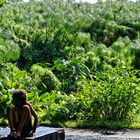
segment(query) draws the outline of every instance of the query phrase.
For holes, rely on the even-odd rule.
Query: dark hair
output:
[[[14,102],[15,100],[15,103],[21,106],[25,105],[26,103],[26,91],[25,91],[21,89],[17,89],[19,90],[15,90],[13,93],[13,97],[12,95]],[[20,105],[19,103],[20,101]]]

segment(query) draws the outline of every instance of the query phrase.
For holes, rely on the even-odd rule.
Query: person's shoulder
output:
[[[8,109],[15,111],[16,111],[16,107],[14,105],[10,105],[9,104]]]
[[[27,104],[30,108],[31,106],[32,105],[28,102],[26,102],[26,106]]]

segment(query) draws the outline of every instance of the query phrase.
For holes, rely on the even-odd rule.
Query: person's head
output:
[[[20,89],[17,89],[19,90],[15,90],[13,93],[13,97],[12,95],[13,100],[13,104],[17,107],[19,108],[26,104],[26,92],[24,90]]]

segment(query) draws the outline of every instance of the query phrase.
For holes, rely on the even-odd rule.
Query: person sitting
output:
[[[18,89],[13,92],[12,99],[13,99],[12,102],[13,105],[9,106],[7,111],[8,119],[10,130],[10,134],[7,136],[18,137],[26,137],[33,136],[36,130],[38,121],[38,117],[36,112],[28,101],[27,102],[26,95],[26,91],[22,90],[23,89]],[[32,126],[32,123],[32,115],[34,118],[34,122]]]

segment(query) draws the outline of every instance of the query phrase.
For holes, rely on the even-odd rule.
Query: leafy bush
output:
[[[39,115],[40,123],[54,124],[55,121],[64,123],[69,120],[75,120],[84,119],[88,121],[98,120],[102,122],[105,121],[112,120],[127,120],[130,115],[133,119],[135,113],[139,113],[138,108],[140,104],[139,101],[139,71],[140,66],[139,59],[139,44],[140,18],[139,14],[140,10],[140,2],[116,1],[107,1],[105,2],[99,1],[95,4],[91,4],[75,3],[71,1],[65,2],[62,0],[49,0],[45,1],[29,1],[28,3],[20,1],[8,1],[6,4],[5,1],[0,2],[0,87],[1,91],[0,96],[0,117],[4,117],[6,108],[10,103],[11,93],[11,89],[24,88],[28,93],[28,99],[36,109]]]
[[[44,68],[36,64],[37,65],[33,65],[32,68],[32,70],[36,77],[36,75],[38,75],[38,79],[39,78],[37,82],[38,82],[37,84],[38,90],[39,88],[42,92],[46,92],[46,91],[50,92],[52,90],[59,90],[61,86],[61,84],[57,77],[53,74],[53,72],[46,67]]]
[[[7,1],[5,0],[0,0],[0,7]]]
[[[122,120],[133,118],[135,113],[140,110],[138,106],[139,102],[139,92],[140,88],[139,81],[136,76],[139,72],[135,70],[132,70],[116,68],[114,69],[113,69],[101,72],[97,72],[97,74],[93,77],[96,79],[85,81],[83,81],[82,86],[83,87],[78,93],[79,96],[83,96],[83,102],[87,102],[83,106],[83,110],[81,113],[81,119],[86,119],[93,120],[97,119],[98,120],[107,120],[105,121],[112,120]]]

